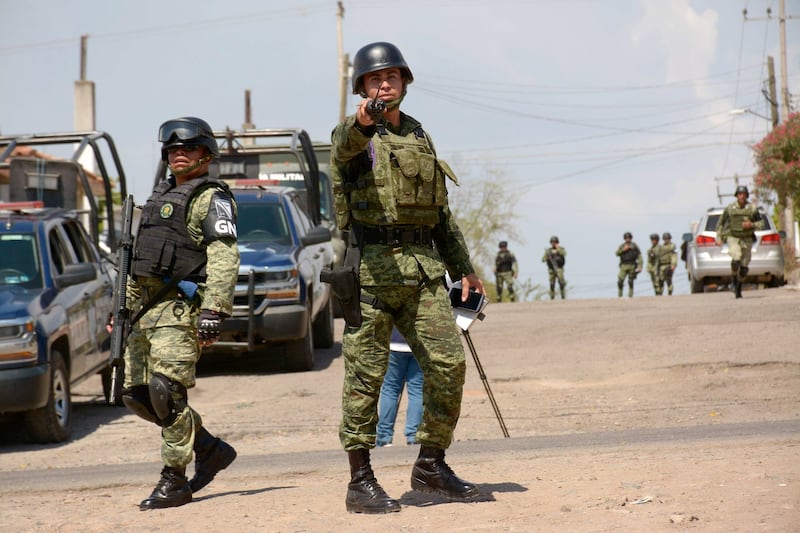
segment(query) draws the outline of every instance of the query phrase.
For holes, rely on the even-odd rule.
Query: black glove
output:
[[[218,313],[214,311],[206,309],[202,309],[198,318],[198,338],[203,346],[208,346],[218,340],[221,334],[221,326],[224,318]]]

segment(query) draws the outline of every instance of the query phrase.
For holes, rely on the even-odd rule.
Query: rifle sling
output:
[[[202,268],[203,264],[202,262],[190,269],[188,268],[174,276],[153,295],[148,301],[144,303],[139,311],[133,317],[130,322],[131,327],[164,296],[180,282],[185,277],[198,271]]]

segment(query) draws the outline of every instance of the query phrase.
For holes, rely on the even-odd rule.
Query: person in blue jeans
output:
[[[404,432],[407,444],[417,444],[416,439],[417,428],[422,418],[423,406],[423,374],[417,361],[408,344],[398,331],[394,328],[390,341],[390,354],[388,366],[380,392],[376,445],[380,447],[392,445],[395,423],[400,400],[405,384],[407,384],[408,399],[405,428]]]

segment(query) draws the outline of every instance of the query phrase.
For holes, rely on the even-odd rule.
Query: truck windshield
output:
[[[40,262],[34,234],[23,233],[19,234],[0,234],[0,285],[21,285],[27,288],[42,288],[42,278],[39,266]]]
[[[281,204],[251,203],[238,202],[237,206],[238,210],[237,222],[238,242],[270,242],[278,244],[291,244],[291,239],[285,214]]]

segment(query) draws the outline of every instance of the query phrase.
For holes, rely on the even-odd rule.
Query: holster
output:
[[[322,270],[320,274],[320,281],[330,284],[332,292],[339,302],[344,319],[348,326],[356,328],[361,327],[362,321],[360,302],[361,291],[359,278],[360,256],[360,251],[357,247],[349,246],[346,253],[344,266],[334,267],[333,270],[327,269]]]

